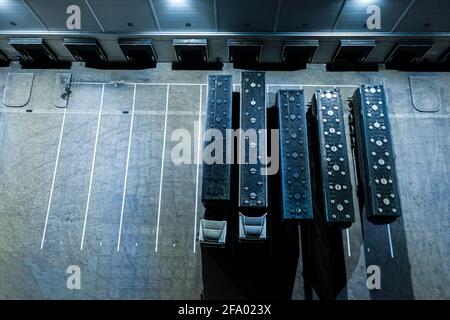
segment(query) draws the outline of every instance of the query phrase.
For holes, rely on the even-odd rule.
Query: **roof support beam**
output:
[[[392,27],[391,32],[395,32],[395,31],[401,22],[407,14],[411,8],[414,4],[416,0],[411,0],[410,4],[407,6],[399,18],[396,22],[394,26]]]
[[[340,8],[338,12],[335,20],[332,26],[332,31],[334,31],[337,26],[338,22],[339,23],[341,16],[341,15],[345,6],[347,2],[347,0],[343,0],[343,1]]]
[[[273,32],[276,32],[278,27],[279,16],[281,8],[282,2],[282,0],[278,0],[277,10],[276,13],[274,25]]]
[[[45,30],[48,30],[48,28],[47,26],[43,21],[31,7],[26,0],[22,0],[24,4],[28,9],[30,12],[34,17],[41,25]]]
[[[161,32],[161,28],[159,20],[152,0],[149,0],[149,3],[151,11],[159,32]]]
[[[88,0],[85,0],[85,2],[94,18],[99,26],[102,32],[105,32],[105,30],[102,25],[100,21],[94,11]]]

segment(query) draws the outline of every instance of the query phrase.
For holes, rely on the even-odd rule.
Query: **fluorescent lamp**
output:
[[[185,0],[168,0],[171,5],[185,5],[187,1]]]

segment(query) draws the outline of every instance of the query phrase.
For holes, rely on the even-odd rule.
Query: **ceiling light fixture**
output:
[[[185,0],[169,0],[169,3],[172,5],[182,5],[186,4],[187,1]]]
[[[0,7],[2,7],[7,6],[12,4],[12,0],[0,0]]]

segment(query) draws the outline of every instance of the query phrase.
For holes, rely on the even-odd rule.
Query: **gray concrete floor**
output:
[[[174,129],[185,128],[194,137],[197,133],[195,122],[203,116],[207,75],[218,72],[194,71],[172,71],[169,64],[159,64],[156,69],[137,71],[111,71],[86,69],[76,63],[72,69],[72,92],[67,109],[56,108],[52,102],[56,70],[22,70],[16,65],[0,69],[0,94],[4,91],[8,72],[35,72],[30,102],[23,108],[0,107],[0,297],[9,299],[44,298],[198,299],[202,290],[201,259],[195,232],[204,207],[195,198],[201,187],[201,167],[194,163],[177,165],[171,161],[170,152],[176,143],[170,138]],[[428,73],[439,85],[442,107],[437,113],[422,113],[413,108],[410,91],[409,76],[418,74],[392,71],[327,73],[323,65],[311,65],[305,70],[294,72],[269,72],[265,75],[268,86],[268,104],[274,104],[276,89],[302,87],[310,100],[316,85],[341,87],[343,98],[350,97],[360,83],[384,83],[387,89],[403,211],[403,224],[405,229],[414,295],[418,299],[450,298],[450,199],[448,192],[450,185],[450,73]],[[353,226],[344,233],[348,282],[346,292],[349,299],[368,299],[369,294],[365,284],[366,279],[361,224],[358,217]],[[78,265],[81,269],[81,290],[69,290],[66,286],[68,265]],[[294,299],[302,299],[301,263],[299,263]],[[233,74],[233,80],[239,90],[240,72],[226,65],[222,73]],[[432,97],[421,95],[422,103],[427,104]],[[196,146],[192,147],[193,160]]]

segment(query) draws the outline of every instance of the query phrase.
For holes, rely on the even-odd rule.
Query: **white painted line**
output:
[[[59,161],[60,152],[61,148],[62,141],[66,115],[65,108],[63,115],[61,126],[59,139],[56,158],[55,163],[52,181],[50,193],[48,203],[45,222],[40,249],[42,250],[44,245],[45,237],[48,223],[49,215],[51,207],[52,200],[54,188],[56,177]]]
[[[389,241],[390,249],[391,258],[394,258],[394,251],[392,241],[391,233],[390,229],[390,225],[388,224],[387,223],[387,228]]]
[[[129,165],[130,154],[132,138],[134,119],[134,115],[136,96],[136,85],[134,85],[133,100],[132,105],[130,125],[129,136],[126,163],[124,182],[123,192],[122,197],[121,209],[119,229],[118,235],[117,250],[118,251],[120,250],[121,236],[123,221],[123,217],[125,205],[125,201],[127,186],[128,173]]]
[[[163,86],[168,86],[166,85],[175,86],[206,86],[208,83],[176,83],[178,82],[170,83],[157,83],[135,82],[87,82],[78,81],[76,82],[72,82],[72,84],[77,85],[89,84],[94,85],[118,84],[129,85],[144,85],[152,86],[150,85]],[[308,87],[328,87],[332,88],[336,87],[349,88],[359,88],[359,85],[347,84],[275,84],[265,84],[269,87],[301,87],[299,86]],[[240,87],[240,84],[233,84],[233,88]]]
[[[265,94],[264,98],[265,100],[265,104],[266,108],[271,106],[267,105],[269,104],[269,93],[268,86],[266,83],[265,90]]]
[[[347,244],[348,256],[351,257],[351,248],[350,241],[349,232],[349,228],[347,228],[346,231]]]
[[[98,142],[99,133],[101,120],[102,111],[105,85],[102,86],[101,98],[98,115],[97,127],[92,161],[90,177],[88,192],[87,200],[86,205],[84,221],[83,226],[82,237],[80,246],[80,250],[83,250],[85,234],[87,220],[89,209],[93,178],[95,167],[96,154]]]
[[[208,84],[206,83],[130,83],[128,84],[141,85],[150,85],[167,86],[167,85],[174,86],[205,86]]]
[[[23,114],[27,113],[26,110],[16,109],[0,109],[0,112],[3,113],[16,113],[18,114],[25,113]]]
[[[389,114],[389,118],[406,118],[425,119],[446,119],[450,118],[450,115],[448,114]]]
[[[389,114],[389,118],[400,118],[423,119],[450,119],[450,114],[424,114]],[[55,110],[33,110],[32,114],[62,114],[66,112],[69,114],[92,115],[98,115],[98,112],[93,111],[71,110],[57,110],[55,107]],[[165,115],[165,111],[155,110],[136,110],[134,115]],[[198,115],[198,111],[179,111],[173,110],[169,111],[169,115]],[[4,113],[6,114],[10,113],[17,114],[31,114],[25,110],[7,109],[0,109],[0,113]],[[101,113],[104,115],[117,115],[122,114],[122,111],[109,111]],[[208,86],[203,84],[200,86]],[[300,90],[302,87],[300,84]]]
[[[267,84],[266,87],[267,87],[267,91],[270,91],[269,87],[278,87],[280,90],[280,86],[281,87],[296,88],[294,89],[302,87],[302,85],[297,85],[291,84],[281,85]]]
[[[165,111],[157,110],[149,110],[145,111],[141,110],[135,110],[135,115],[165,115]],[[199,111],[179,111],[173,110],[169,111],[169,115],[180,115],[197,116]],[[98,116],[98,112],[90,111],[79,111],[73,110],[71,111],[67,111],[67,114],[88,115],[93,115]],[[36,110],[32,113],[41,114],[63,114],[65,111],[61,111],[55,110],[57,111],[43,110]],[[0,110],[0,113],[11,114],[11,113],[16,114],[31,114],[24,111],[18,111]],[[104,111],[101,115],[121,115],[124,113],[121,111]]]
[[[164,125],[163,141],[162,152],[161,166],[160,177],[159,198],[158,203],[157,227],[156,234],[155,248],[155,252],[159,251],[158,250],[159,231],[160,221],[162,193],[163,180],[164,166],[165,150],[166,142],[167,124],[168,116],[169,96],[170,86],[168,83],[167,87],[166,98],[166,111]]]
[[[153,86],[151,85],[160,86],[165,86],[169,85],[174,86],[204,86],[208,84],[206,83],[176,83],[178,82],[170,83],[161,83],[157,82],[153,83],[145,82],[121,82],[117,81],[103,82],[90,82],[76,81],[72,81],[74,82],[70,82],[74,85],[109,85],[113,84],[126,85],[134,85]]]
[[[358,88],[361,86],[357,85],[353,85],[349,84],[348,85],[342,84],[266,84],[270,87],[301,87],[299,86],[306,87],[328,87],[332,88],[337,87],[356,88]]]
[[[104,85],[109,83],[103,82],[99,82],[85,81],[87,82],[79,81],[72,81],[71,84],[74,85]]]
[[[196,245],[197,229],[198,207],[199,182],[200,161],[204,158],[201,157],[202,151],[201,147],[203,143],[201,138],[202,134],[201,115],[202,117],[202,95],[203,93],[202,86],[200,86],[199,112],[198,123],[198,137],[197,141],[198,145],[197,148],[197,160],[196,177],[195,200],[195,205],[194,228],[193,251],[194,255],[196,252]]]
[[[199,112],[195,111],[181,111],[169,110],[168,113],[168,115],[172,115],[181,116],[185,115],[190,116],[197,116]],[[135,114],[154,115],[164,115],[167,113],[164,111],[135,111]]]

